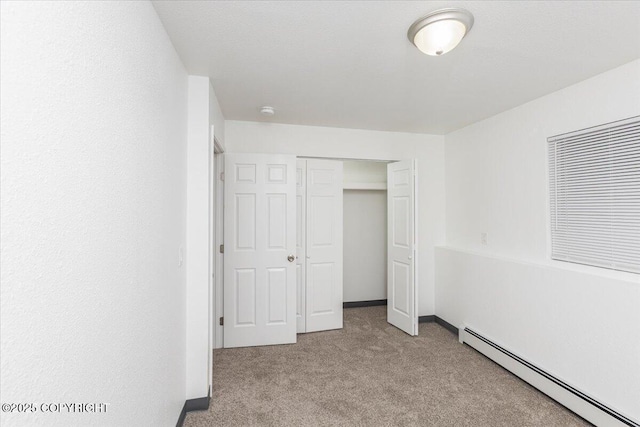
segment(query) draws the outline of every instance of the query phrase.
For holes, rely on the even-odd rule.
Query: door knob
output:
[[[289,262],[293,262],[295,260],[295,256],[293,255],[289,255],[287,258]]]

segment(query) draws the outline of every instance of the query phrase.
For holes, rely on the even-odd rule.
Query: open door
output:
[[[225,154],[224,237],[224,347],[236,347],[296,343],[296,265],[295,261],[296,211],[296,160],[295,156],[255,154]]]
[[[418,335],[417,282],[416,213],[416,160],[407,160],[387,164],[387,205],[388,213],[387,292],[387,318],[388,322],[412,336]]]
[[[306,332],[310,332],[343,328],[343,165],[341,161],[310,159],[306,161],[307,196],[306,217]]]

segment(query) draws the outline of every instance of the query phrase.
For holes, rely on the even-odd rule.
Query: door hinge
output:
[[[224,253],[224,244],[221,244],[219,248],[219,251],[220,253]]]
[[[220,317],[219,320],[219,325],[222,326],[224,325],[224,317]]]
[[[225,180],[225,176],[224,172],[221,172],[220,175],[220,180],[223,181]]]

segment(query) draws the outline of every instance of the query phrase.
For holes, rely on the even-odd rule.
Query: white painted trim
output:
[[[215,275],[215,302],[213,320],[213,326],[215,329],[215,341],[212,346],[216,349],[223,348],[223,338],[224,328],[219,323],[219,318],[224,316],[223,300],[224,254],[220,253],[219,248],[224,242],[224,237],[223,233],[224,227],[223,205],[224,201],[224,183],[220,178],[220,173],[224,172],[224,160],[223,151],[216,151],[214,156],[216,165],[216,172],[215,181],[216,189],[215,218],[215,228],[216,226],[214,249],[214,256],[216,260]],[[216,150],[222,150],[221,148],[216,146]]]
[[[573,393],[513,358],[509,356],[483,341],[465,330],[465,325],[461,325],[459,329],[459,342],[467,344],[545,394],[590,422],[598,426],[629,426]],[[478,334],[481,334],[474,329],[472,330]],[[495,343],[501,347],[504,348],[501,344]]]
[[[212,391],[213,363],[213,354],[212,349],[214,345],[215,331],[213,321],[215,310],[215,257],[214,252],[215,230],[215,220],[214,216],[215,208],[215,177],[217,170],[214,157],[215,149],[214,125],[210,125],[210,140],[208,157],[209,169],[209,185],[208,228],[209,239],[208,258],[209,268],[208,273],[208,365],[207,369],[208,381],[208,390]]]
[[[218,311],[217,306],[219,300],[217,291],[218,281],[221,281],[222,263],[222,258],[219,258],[218,244],[219,236],[221,239],[221,228],[218,227],[219,210],[222,210],[222,202],[218,196],[220,191],[217,178],[219,175],[223,164],[216,155],[223,152],[222,146],[216,138],[214,131],[214,125],[210,125],[209,166],[209,254],[209,281],[208,285],[209,293],[209,310],[208,327],[209,331],[208,378],[209,391],[213,389],[212,379],[213,359],[213,349],[217,348],[216,343],[222,331],[218,329],[217,315]]]
[[[419,336],[419,255],[419,204],[418,173],[418,160],[413,157],[413,170],[414,174],[412,178],[413,180],[413,208],[414,212],[413,219],[413,238],[414,240],[413,251],[414,285],[413,283],[414,301],[414,335]]]

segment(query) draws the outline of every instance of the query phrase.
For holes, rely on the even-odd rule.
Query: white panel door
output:
[[[307,160],[306,175],[307,173],[306,241],[306,332],[334,329],[343,328],[343,176],[342,162],[327,160]]]
[[[296,342],[296,299],[295,229],[296,161],[295,156],[254,154],[225,154],[224,235],[225,240],[224,269],[224,347],[237,347],[292,343]]]
[[[306,250],[306,160],[297,160],[296,171],[296,286],[296,306],[297,332],[302,333],[306,332],[306,282],[305,278]]]
[[[388,164],[387,169],[388,238],[387,317],[387,321],[410,335],[418,335],[417,285],[416,242],[416,169],[415,160],[407,160]]]

